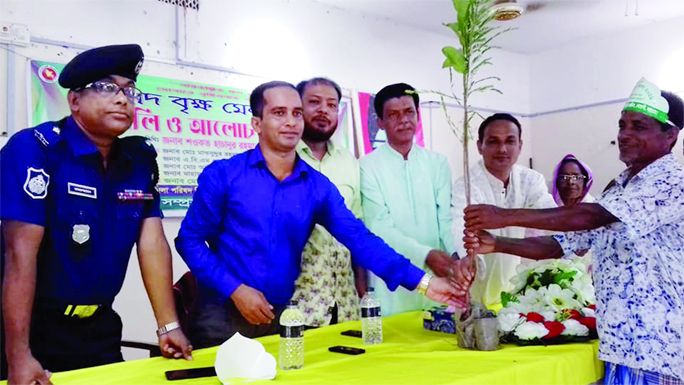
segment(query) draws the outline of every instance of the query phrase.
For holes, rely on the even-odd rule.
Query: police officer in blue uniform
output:
[[[158,325],[159,344],[164,356],[191,359],[191,347],[179,327],[172,292],[171,253],[162,228],[159,196],[155,189],[158,177],[155,151],[150,142],[143,137],[118,138],[133,124],[135,101],[140,92],[134,86],[143,62],[143,53],[139,45],[119,45],[96,48],[79,54],[64,69],[59,78],[60,85],[70,90],[67,96],[72,115],[60,121],[49,122],[16,133],[0,152],[0,216],[2,224],[4,274],[2,296],[5,337],[5,348],[10,383],[49,383],[50,371],[63,371],[121,361],[121,319],[112,308],[112,302],[122,286],[133,245],[137,245],[138,257],[144,282]]]

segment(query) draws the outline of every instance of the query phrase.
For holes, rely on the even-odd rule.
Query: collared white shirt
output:
[[[509,209],[518,208],[552,208],[557,207],[553,197],[549,194],[543,175],[536,171],[515,164],[511,171],[507,188],[504,187],[504,183],[487,171],[482,159],[477,164],[470,169],[471,187],[471,204],[487,204]],[[500,303],[500,292],[514,289],[509,280],[515,275],[516,268],[523,259],[517,256],[500,253],[493,253],[481,256],[485,266],[481,266],[476,279],[471,289],[471,294],[474,300],[482,301],[486,305]],[[466,206],[464,178],[459,178],[454,184],[452,191],[452,232],[454,240],[461,240],[464,236],[463,232],[465,227],[463,210]],[[526,229],[519,227],[508,227],[491,231],[492,235],[516,238],[524,238],[526,234]],[[467,255],[462,242],[455,242],[459,256],[463,258]]]
[[[599,356],[601,360],[634,368],[657,372],[684,380],[684,169],[671,153],[651,163],[628,181],[629,172],[625,171],[616,180],[616,184],[604,193],[597,202],[621,221],[608,226],[588,231],[566,233],[554,236],[566,253],[591,247],[594,257],[594,276],[597,304],[597,323],[600,342]]]

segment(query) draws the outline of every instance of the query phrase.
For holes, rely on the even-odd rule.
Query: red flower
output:
[[[565,327],[562,323],[555,321],[545,321],[547,322],[543,322],[543,324],[549,331],[549,332],[546,336],[542,337],[548,339],[553,338],[558,336],[564,331]]]
[[[596,328],[596,318],[592,317],[582,317],[578,318],[578,322],[579,322],[587,327],[591,330],[595,330]]]
[[[578,319],[581,317],[581,313],[577,310],[573,309],[565,309],[563,312],[565,319]]]
[[[588,306],[587,307],[595,311],[596,309],[596,305],[594,304],[592,304]]]
[[[526,317],[527,321],[532,322],[544,322],[545,319],[544,318],[541,314],[535,312],[531,312],[526,315]]]

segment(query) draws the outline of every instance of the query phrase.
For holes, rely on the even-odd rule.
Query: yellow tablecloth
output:
[[[384,343],[365,347],[360,338],[342,336],[340,332],[351,329],[360,330],[360,321],[350,322],[305,332],[305,365],[300,371],[278,371],[275,382],[285,384],[591,384],[604,376],[603,364],[597,359],[598,341],[543,347],[520,347],[512,345],[502,345],[502,349],[492,352],[467,351],[457,347],[455,335],[423,330],[421,311],[390,316],[383,320]],[[216,377],[176,381],[166,381],[164,371],[214,365],[216,347],[194,351],[194,361],[174,360],[154,358],[54,374],[52,378],[55,385],[68,384],[98,385],[113,384],[161,384],[172,385],[201,384],[221,384]],[[343,345],[364,348],[367,353],[356,356],[328,352],[328,346]],[[270,336],[257,339],[278,359],[278,336]],[[250,384],[267,384],[269,381],[255,381]]]

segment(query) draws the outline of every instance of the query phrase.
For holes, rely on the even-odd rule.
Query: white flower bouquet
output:
[[[583,261],[579,259],[570,260],[563,259],[559,260],[545,260],[517,266],[517,274],[511,281],[515,286],[514,291],[501,293],[503,307],[498,313],[498,326],[504,341],[516,343],[520,345],[542,345],[586,341],[596,337],[595,300],[592,280]]]

